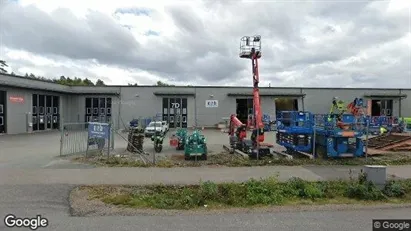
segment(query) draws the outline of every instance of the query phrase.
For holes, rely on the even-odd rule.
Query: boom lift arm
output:
[[[259,81],[258,58],[261,57],[260,51],[256,51],[254,47],[252,48],[251,49],[251,55],[253,75],[253,103],[254,111],[253,109],[254,118],[253,116],[254,124],[254,129],[251,138],[254,147],[252,148],[257,148],[257,145],[262,142],[264,142],[264,125],[262,119],[262,112],[260,103],[259,82]],[[260,40],[260,37],[257,37],[258,40]],[[254,37],[254,42],[256,39],[256,37]]]
[[[264,154],[268,152],[269,154],[269,148],[265,147],[260,150],[260,143],[264,142],[264,125],[262,119],[262,112],[260,103],[259,82],[259,77],[258,60],[261,56],[261,36],[256,36],[250,37],[246,36],[241,39],[240,50],[240,58],[244,58],[251,59],[252,63],[253,85],[253,111],[252,124],[254,127],[251,137],[251,143],[247,144],[245,141],[246,135],[246,125],[244,124],[233,113],[230,117],[230,126],[229,131],[230,139],[230,143],[232,147],[234,146],[238,149],[246,149],[249,151],[253,152],[257,151]]]

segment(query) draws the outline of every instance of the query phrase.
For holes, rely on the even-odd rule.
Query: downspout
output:
[[[117,127],[117,129],[120,129],[120,125],[121,113],[121,104],[122,106],[121,99],[121,93],[122,87],[120,87],[120,91],[118,96],[116,97],[118,98],[120,102],[117,104],[119,105],[118,110]]]
[[[302,111],[305,111],[305,106],[304,101],[305,95],[303,95],[303,90],[304,89],[300,88],[300,94],[302,95],[301,100],[302,98]]]

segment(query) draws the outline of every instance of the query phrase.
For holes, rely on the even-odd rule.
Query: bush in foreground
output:
[[[370,165],[402,165],[411,164],[411,158],[408,156],[399,156],[395,158],[391,155],[390,158],[386,157],[388,159],[368,158],[366,161],[365,158],[341,159],[314,159],[298,158],[291,160],[283,158],[275,159],[277,158],[263,158],[259,160],[250,160],[238,157],[238,156],[230,154],[223,154],[219,155],[210,155],[207,161],[185,161],[183,157],[181,160],[175,160],[165,159],[157,161],[155,165],[151,162],[145,163],[138,159],[130,159],[112,156],[108,158],[107,157],[89,158],[79,157],[73,160],[77,161],[112,167],[158,167],[162,168],[181,167],[194,167],[210,165],[218,165],[231,167],[260,166],[290,166],[313,165],[338,165],[355,166],[367,164]]]
[[[215,208],[238,207],[266,206],[279,205],[307,204],[344,203],[359,203],[368,201],[381,202],[404,202],[411,201],[411,180],[397,181],[392,181],[388,182],[385,188],[381,190],[371,183],[362,179],[347,181],[313,182],[308,182],[298,178],[294,178],[286,182],[278,182],[276,178],[272,177],[267,179],[259,180],[250,180],[244,183],[228,183],[216,184],[212,182],[202,182],[198,185],[184,186],[169,186],[161,185],[142,187],[125,187],[118,191],[106,187],[94,188],[90,188],[91,195],[95,198],[100,199],[104,202],[109,204],[126,206],[130,207],[164,209],[191,209],[200,208],[205,206]]]

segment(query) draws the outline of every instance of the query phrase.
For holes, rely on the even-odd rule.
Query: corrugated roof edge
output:
[[[411,90],[411,88],[369,88],[337,87],[260,87],[260,89],[308,89],[306,90],[312,89],[316,90],[317,89],[342,90],[346,89],[355,90]],[[234,88],[239,88],[250,89],[253,87],[251,86],[206,86],[202,85],[184,86],[167,86],[145,85],[131,86],[129,85],[108,85],[104,86],[98,86],[101,87],[133,87],[137,88],[141,87],[148,88],[146,87],[153,88],[165,88],[163,87],[170,88],[229,88],[233,89]],[[63,84],[60,84],[45,80],[35,79],[28,78],[24,76],[14,75],[1,73],[0,75],[11,76],[24,79],[31,81],[46,82],[51,84],[60,85],[60,86]],[[89,87],[91,88],[96,86],[68,86],[72,88],[81,87]]]

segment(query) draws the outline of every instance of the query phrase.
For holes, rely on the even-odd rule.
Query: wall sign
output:
[[[218,100],[206,100],[205,103],[205,107],[208,108],[217,108],[218,106]]]
[[[108,139],[110,135],[110,128],[108,123],[106,123],[90,122],[88,128],[88,134],[89,138],[101,138]]]
[[[18,96],[10,96],[9,98],[10,102],[15,103],[24,103],[24,97]]]

